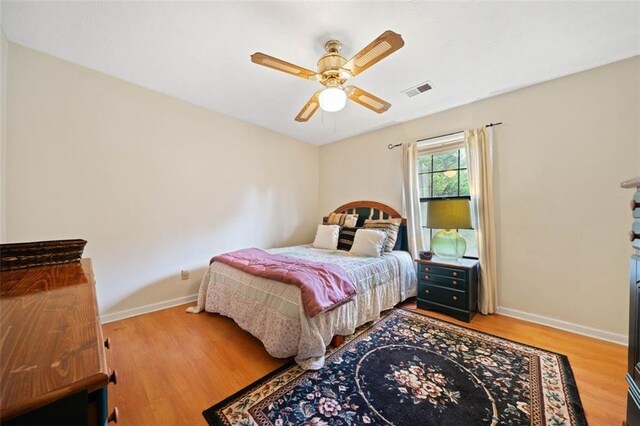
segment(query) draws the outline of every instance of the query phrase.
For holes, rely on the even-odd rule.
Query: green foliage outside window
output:
[[[418,161],[418,169],[420,198],[446,198],[462,196],[469,196],[469,187],[465,149],[460,149],[433,154],[419,156]]]

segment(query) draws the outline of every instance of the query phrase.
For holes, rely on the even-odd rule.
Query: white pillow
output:
[[[380,256],[384,247],[387,237],[387,233],[381,230],[375,229],[357,229],[352,246],[349,253],[357,256],[376,257]]]
[[[340,225],[324,225],[320,224],[322,225],[318,225],[316,235],[312,246],[316,248],[327,249],[332,250],[336,250],[339,238]]]

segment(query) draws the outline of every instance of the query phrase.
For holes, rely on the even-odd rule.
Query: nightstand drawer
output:
[[[463,291],[459,291],[437,286],[428,285],[419,287],[418,298],[431,302],[460,309],[467,309],[466,298],[466,293]]]
[[[429,284],[437,283],[439,285],[462,290],[466,289],[466,280],[456,277],[450,277],[438,275],[429,272],[419,273],[418,279],[422,282],[428,285]]]
[[[450,277],[465,280],[467,276],[467,271],[464,269],[455,269],[439,266],[419,264],[419,270],[421,277],[425,273],[430,274],[434,274],[446,277]]]

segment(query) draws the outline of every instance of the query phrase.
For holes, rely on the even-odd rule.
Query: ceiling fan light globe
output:
[[[327,112],[334,112],[342,110],[345,106],[347,97],[345,92],[341,88],[331,87],[326,89],[325,89],[320,93],[319,98],[320,108]]]

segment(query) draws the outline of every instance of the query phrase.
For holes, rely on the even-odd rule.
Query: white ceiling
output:
[[[9,40],[122,79],[315,144],[328,143],[526,86],[640,54],[640,2],[581,2],[372,2],[91,2],[23,2],[3,1],[1,24]],[[353,102],[337,114],[319,112],[307,123],[294,122],[295,115],[321,85],[251,63],[249,56],[257,50],[313,70],[325,43],[331,37],[343,42],[342,54],[349,58],[388,28],[402,35],[406,46],[348,82],[391,102],[392,108],[380,116]],[[435,89],[410,99],[400,91],[427,80],[432,82]]]

